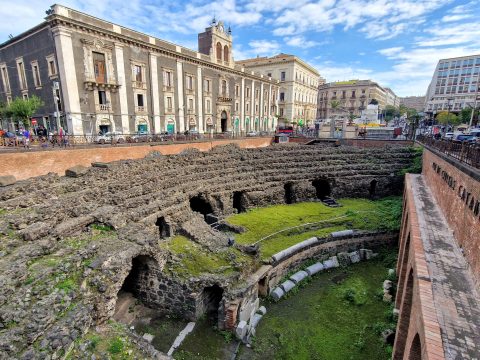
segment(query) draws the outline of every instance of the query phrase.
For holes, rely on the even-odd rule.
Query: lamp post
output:
[[[452,104],[450,103],[455,99],[451,97],[450,97],[448,98],[447,99],[447,127],[445,132],[448,132],[449,124],[450,117],[449,117]]]

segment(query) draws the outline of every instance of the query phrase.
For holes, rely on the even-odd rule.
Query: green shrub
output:
[[[356,293],[355,289],[351,288],[346,288],[348,289],[345,289],[343,296],[344,299],[351,303],[355,303],[355,295]]]
[[[121,338],[117,337],[113,339],[112,339],[109,344],[108,351],[111,354],[118,354],[122,352],[124,348],[124,344]]]

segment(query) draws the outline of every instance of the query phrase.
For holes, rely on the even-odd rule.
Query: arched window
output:
[[[227,96],[227,82],[226,80],[222,80],[222,94],[223,96]]]
[[[229,61],[229,49],[227,45],[225,45],[224,48],[224,61],[227,62]]]
[[[217,60],[222,60],[222,46],[220,42],[218,42],[216,46]]]

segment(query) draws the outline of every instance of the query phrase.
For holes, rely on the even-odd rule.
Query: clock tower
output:
[[[199,52],[209,56],[212,62],[233,68],[234,66],[232,47],[232,36],[230,26],[227,30],[222,20],[217,23],[214,17],[209,27],[205,29],[205,32],[198,34],[198,44]]]

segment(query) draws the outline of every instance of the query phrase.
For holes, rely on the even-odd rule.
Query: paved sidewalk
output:
[[[418,212],[419,225],[429,273],[432,280],[432,286],[435,308],[441,329],[443,345],[446,359],[480,359],[480,297],[474,286],[473,278],[463,254],[454,237],[430,190],[425,184],[421,175],[412,176],[412,185],[415,202]]]

